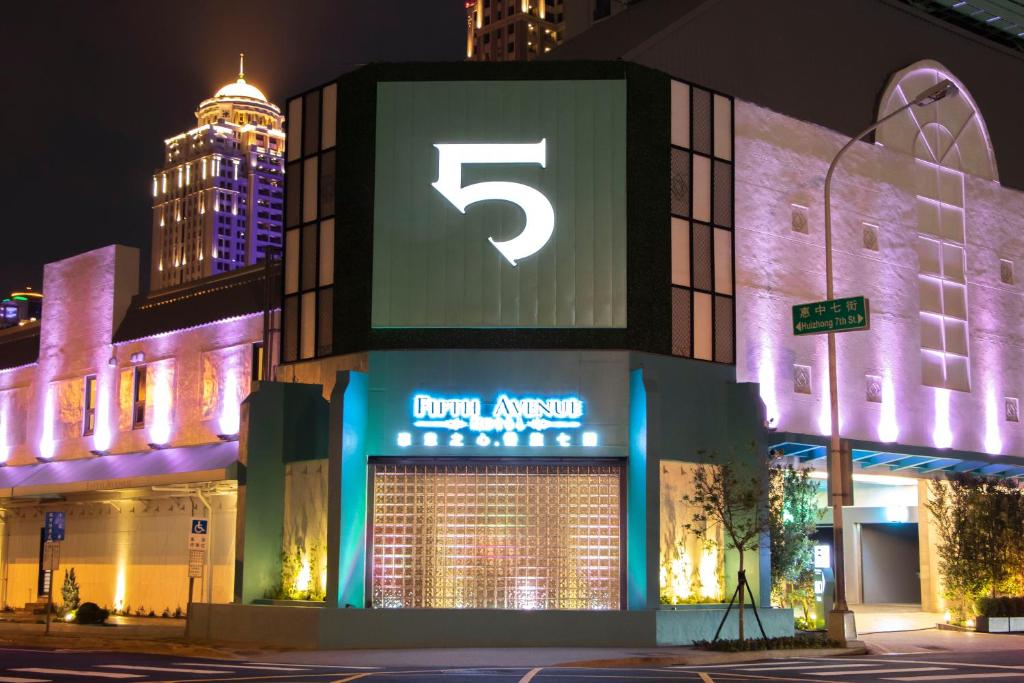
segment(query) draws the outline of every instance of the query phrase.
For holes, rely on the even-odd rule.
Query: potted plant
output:
[[[1004,633],[1009,631],[1009,621],[1006,599],[1002,598],[985,597],[977,600],[977,611],[976,628],[978,632],[997,633]]]
[[[1010,598],[1011,604],[1011,608],[1009,614],[1009,632],[1020,632],[1024,631],[1024,597],[1014,597]]]

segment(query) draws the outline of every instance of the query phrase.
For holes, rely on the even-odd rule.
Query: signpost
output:
[[[869,300],[862,296],[857,296],[796,305],[792,307],[793,325],[793,332],[795,336],[870,329],[869,312]]]
[[[52,596],[54,589],[54,572],[59,568],[60,560],[60,542],[65,539],[65,513],[60,511],[50,511],[45,513],[45,538],[43,553],[43,570],[49,572],[49,586],[47,598],[45,629],[45,634],[49,635],[53,600]]]
[[[189,579],[186,633],[191,620],[194,584],[195,578],[203,578],[209,537],[209,523],[207,519],[197,518],[191,520],[188,548],[189,552],[188,575]]]

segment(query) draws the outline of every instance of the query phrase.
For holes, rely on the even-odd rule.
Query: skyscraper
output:
[[[473,61],[502,61],[531,60],[546,53],[563,42],[586,30],[596,22],[625,9],[640,0],[467,0],[465,4],[467,15],[467,33],[466,58]]]
[[[237,80],[221,88],[214,96],[201,102],[195,113],[198,126],[165,140],[164,166],[152,178],[153,207],[151,289],[160,289],[243,267],[263,260],[269,247],[280,247],[282,238],[282,205],[284,193],[283,160],[285,141],[282,112],[257,88],[245,81],[243,54]]]

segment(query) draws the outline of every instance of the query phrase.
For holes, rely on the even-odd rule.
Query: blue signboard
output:
[[[45,514],[45,526],[46,540],[51,541],[63,541],[65,538],[65,513],[52,511]]]

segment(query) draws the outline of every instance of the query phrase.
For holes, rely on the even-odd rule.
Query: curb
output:
[[[645,666],[674,666],[683,665],[692,666],[743,663],[764,660],[795,658],[847,656],[865,655],[868,651],[864,645],[846,648],[811,648],[784,650],[770,650],[735,652],[694,651],[690,654],[655,656],[647,656],[613,659],[584,660],[557,664],[554,668],[627,668]]]

